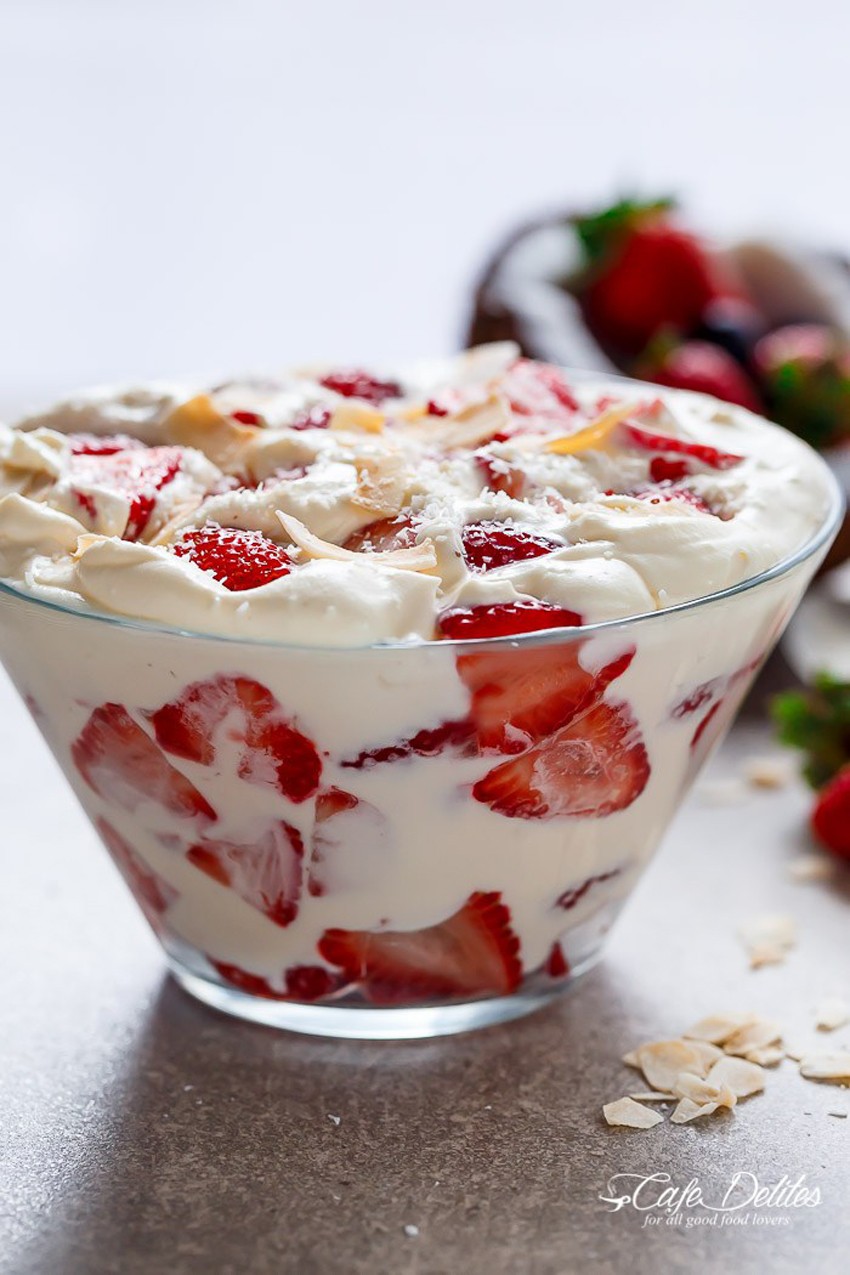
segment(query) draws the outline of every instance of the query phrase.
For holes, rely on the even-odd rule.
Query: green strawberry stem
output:
[[[639,222],[671,210],[676,206],[676,201],[669,196],[657,200],[646,202],[625,198],[600,212],[586,215],[576,215],[571,220],[584,251],[587,266],[595,264],[608,255],[611,250]]]
[[[813,788],[820,789],[850,762],[850,683],[836,679],[826,672],[816,677],[812,686],[799,691],[785,692],[774,699],[771,708],[780,741],[803,751],[807,755],[802,772]]]

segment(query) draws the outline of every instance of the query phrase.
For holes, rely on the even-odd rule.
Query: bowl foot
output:
[[[513,995],[445,1005],[404,1008],[378,1008],[335,1003],[320,1005],[265,999],[199,976],[170,955],[169,968],[174,979],[190,995],[220,1011],[245,1020],[284,1030],[323,1037],[377,1040],[423,1039],[463,1032],[494,1025],[527,1015],[544,1006],[567,990],[599,957],[598,949],[571,970],[570,974],[554,983],[548,979],[544,985],[534,976]]]

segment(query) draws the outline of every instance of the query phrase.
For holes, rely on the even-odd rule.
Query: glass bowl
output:
[[[841,492],[823,470],[828,500],[818,532],[794,556],[740,585],[673,608],[624,620],[497,639],[316,649],[170,630],[58,605],[0,584],[0,657],[157,938],[177,982],[198,999],[241,1018],[318,1035],[376,1038],[424,1037],[482,1026],[524,1014],[559,994],[598,958],[605,937],[706,758],[718,743],[829,547],[842,515]]]

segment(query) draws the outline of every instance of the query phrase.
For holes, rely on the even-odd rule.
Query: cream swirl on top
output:
[[[88,392],[0,432],[0,574],[40,597],[193,631],[321,646],[357,646],[372,642],[477,636],[612,619],[654,611],[728,587],[775,564],[807,541],[822,521],[828,493],[822,464],[798,439],[746,412],[702,396],[624,382],[592,383],[520,358],[508,344],[481,348],[444,363],[418,365],[386,376],[318,369],[300,370],[278,381],[238,380],[213,388],[170,386]]]

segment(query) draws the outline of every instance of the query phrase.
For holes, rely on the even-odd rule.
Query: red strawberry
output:
[[[508,398],[512,411],[517,415],[550,421],[567,422],[579,411],[579,405],[560,369],[552,365],[526,359],[518,359],[507,371],[501,380],[499,388]]]
[[[522,974],[518,939],[511,928],[509,910],[502,902],[499,892],[473,893],[460,910],[438,924],[412,931],[350,931],[336,928],[325,932],[318,944],[319,954],[330,963],[341,968],[347,981],[359,984],[368,1000],[381,1004],[438,1001],[451,997],[467,997],[508,994],[517,988]]]
[[[562,978],[569,974],[569,964],[565,956],[562,948],[560,942],[554,942],[544,966],[545,972],[552,978]]]
[[[331,416],[329,409],[317,406],[300,413],[288,423],[288,427],[297,431],[311,429],[324,429],[329,427]]]
[[[182,453],[178,447],[134,448],[112,454],[82,454],[74,458],[71,473],[85,483],[105,487],[130,498],[130,507],[123,539],[137,541],[144,533],[156,505],[157,493],[170,483],[181,469]]]
[[[162,919],[167,910],[179,897],[178,892],[166,881],[151,869],[148,865],[107,820],[99,818],[96,826],[111,856],[151,927],[158,934],[162,929]]]
[[[578,663],[582,643],[574,642],[520,650],[510,648],[480,651],[459,656],[457,662],[459,674],[471,693],[471,715],[481,750],[517,753],[567,724],[592,702],[601,697],[609,683],[626,671],[634,655],[633,647],[595,674],[585,669]]]
[[[505,523],[493,521],[484,521],[466,525],[461,532],[465,559],[470,570],[484,572],[518,561],[524,561],[548,554],[563,547],[559,542]]]
[[[157,746],[121,705],[108,703],[94,710],[72,748],[74,763],[89,787],[102,798],[129,811],[134,811],[144,802],[155,801],[171,813],[181,816],[215,820],[217,815],[208,802],[189,780],[169,763]]]
[[[345,369],[333,371],[320,379],[320,384],[344,397],[354,397],[378,405],[388,399],[403,397],[403,388],[397,382],[381,380],[364,371],[357,369]]]
[[[290,573],[293,567],[292,560],[284,549],[258,531],[224,528],[215,523],[209,522],[199,530],[185,531],[172,550],[177,556],[186,557],[211,575],[231,591],[242,591],[259,587]]]
[[[811,818],[812,828],[819,841],[837,856],[850,862],[850,765],[847,765],[819,792]]]
[[[472,797],[490,807],[493,811],[510,818],[547,819],[565,816],[602,817],[630,806],[645,788],[650,772],[646,751],[636,724],[626,704],[597,703],[583,711],[570,724],[527,751],[491,771],[473,786]]]
[[[238,765],[239,776],[250,783],[272,785],[293,802],[303,802],[318,789],[322,763],[314,744],[286,718],[279,703],[267,688],[249,678],[220,676],[188,686],[179,697],[149,715],[157,740],[164,749],[176,756],[210,766],[217,755],[213,736],[227,715],[236,709],[242,719],[234,735],[243,745]]]
[[[619,875],[620,869],[616,868],[607,872],[589,877],[579,885],[565,890],[558,899],[556,905],[564,910],[570,910],[580,902],[594,885],[605,882]]]
[[[576,612],[544,602],[529,599],[515,602],[479,605],[469,608],[456,608],[443,612],[438,619],[438,628],[442,637],[449,639],[484,639],[561,627],[573,627],[582,625],[582,617]]]
[[[142,442],[127,435],[102,436],[91,434],[79,433],[68,435],[68,440],[73,455],[107,456],[120,452],[143,447]]]
[[[500,458],[492,456],[484,452],[474,453],[474,461],[484,480],[485,486],[491,490],[504,493],[513,499],[521,499],[526,489],[527,477],[521,469],[510,465]]]
[[[230,841],[202,839],[187,851],[188,860],[212,878],[231,889],[251,906],[262,912],[277,925],[285,927],[296,918],[301,890],[303,842],[298,830],[282,820],[271,824],[246,845]]]
[[[669,482],[676,482],[688,476],[691,472],[687,460],[672,460],[662,455],[651,458],[649,470],[652,481],[656,483]]]
[[[630,444],[641,449],[655,452],[690,456],[708,467],[719,470],[726,470],[742,462],[745,458],[739,455],[723,451],[714,447],[689,441],[655,431],[648,431],[630,422],[626,422],[621,426]]]
[[[740,287],[727,265],[700,240],[675,226],[669,218],[669,201],[645,205],[625,201],[599,214],[575,220],[576,228],[587,254],[588,269],[575,283],[585,318],[594,335],[604,345],[626,356],[640,353],[661,328],[671,327],[686,333],[698,326],[704,312],[717,300],[740,295]]]
[[[286,985],[285,991],[276,990],[266,978],[246,971],[233,964],[211,960],[211,963],[225,981],[247,993],[267,999],[312,1002],[327,996],[338,988],[339,980],[322,966],[295,966],[286,971],[285,979]]]
[[[256,412],[250,410],[243,409],[230,412],[231,418],[241,424],[254,427],[262,426],[263,422],[263,417]]]
[[[635,374],[658,385],[707,394],[729,403],[736,404],[759,414],[764,409],[752,383],[738,362],[725,349],[706,341],[691,340],[677,345],[666,344],[662,352],[654,356],[652,352],[635,367]]]
[[[399,514],[377,520],[353,532],[345,541],[343,547],[354,552],[363,551],[382,552],[388,550],[411,547],[416,544],[416,528],[414,520],[406,515]]]
[[[308,874],[308,890],[311,895],[316,896],[352,889],[361,889],[380,876],[391,827],[385,817],[374,805],[336,787],[331,787],[317,794],[315,821],[310,847]]]
[[[362,752],[352,759],[342,761],[341,765],[346,768],[369,769],[378,764],[402,760],[414,755],[421,756],[436,756],[450,748],[462,757],[476,754],[474,729],[469,718],[442,723],[434,728],[422,729],[410,738]]]

